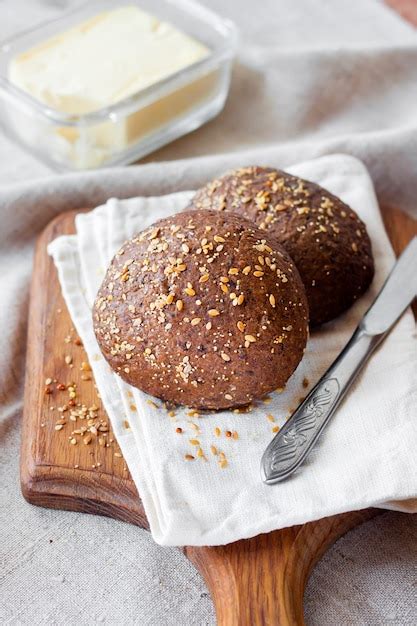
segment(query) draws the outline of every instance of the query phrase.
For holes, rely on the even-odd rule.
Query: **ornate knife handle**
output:
[[[371,336],[359,326],[342,352],[323,377],[319,381],[270,443],[262,457],[261,470],[262,480],[268,484],[272,484],[284,480],[298,468],[307,456],[336,409],[353,380],[373,351],[383,338],[384,334]]]

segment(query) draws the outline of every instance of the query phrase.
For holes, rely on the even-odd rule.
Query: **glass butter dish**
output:
[[[130,163],[200,126],[220,112],[226,100],[230,82],[231,67],[236,48],[237,33],[233,24],[191,0],[128,0],[125,6],[116,0],[93,0],[58,18],[19,34],[0,44],[0,125],[6,134],[49,165],[62,170],[78,170]],[[135,19],[139,28],[138,37],[133,28]]]

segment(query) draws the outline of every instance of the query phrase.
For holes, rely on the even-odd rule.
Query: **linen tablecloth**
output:
[[[251,2],[210,0],[207,4],[236,21],[241,30],[241,44],[228,102],[223,113],[203,128],[148,157],[147,162],[168,160],[172,163],[50,179],[50,170],[0,136],[0,288],[2,296],[0,308],[0,465],[1,469],[0,494],[0,622],[14,624],[87,624],[105,622],[112,624],[214,624],[213,609],[202,580],[178,550],[157,547],[143,530],[104,518],[32,508],[23,501],[19,488],[18,457],[29,275],[35,236],[52,217],[65,208],[98,204],[111,195],[122,197],[195,187],[203,181],[244,157],[238,151],[251,151],[243,160],[280,166],[335,151],[350,153],[362,159],[369,168],[380,200],[414,212],[417,181],[417,31],[376,0],[346,3],[342,0],[266,0],[259,6]],[[337,543],[316,568],[306,593],[306,619],[308,624],[412,624],[416,612],[414,578],[416,521],[412,516],[388,513],[352,532]],[[74,3],[64,0],[1,0],[0,5],[0,38],[58,13]],[[162,177],[166,188],[159,188]]]

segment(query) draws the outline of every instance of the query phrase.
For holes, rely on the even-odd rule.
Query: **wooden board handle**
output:
[[[311,570],[329,546],[350,529],[383,512],[375,509],[360,511],[330,517],[300,526],[289,528],[219,547],[196,548],[190,547],[185,549],[186,555],[199,570],[205,579],[215,606],[218,626],[284,626],[304,624],[303,611],[303,599],[305,587]]]

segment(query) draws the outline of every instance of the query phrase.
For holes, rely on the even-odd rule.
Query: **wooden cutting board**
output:
[[[73,211],[59,215],[42,233],[37,243],[31,288],[21,458],[21,483],[23,495],[30,503],[47,507],[104,515],[149,528],[141,501],[113,435],[96,390],[85,352],[75,332],[63,299],[54,265],[46,251],[47,244],[57,236],[74,232],[74,217],[77,212]],[[227,626],[284,625],[303,623],[303,595],[308,577],[315,563],[332,543],[351,528],[380,513],[376,510],[364,510],[335,516],[241,541],[221,547],[185,548],[184,553],[199,569],[205,578],[215,605],[218,624]],[[416,222],[395,210],[384,210],[384,219],[396,252],[401,251],[417,230]]]

